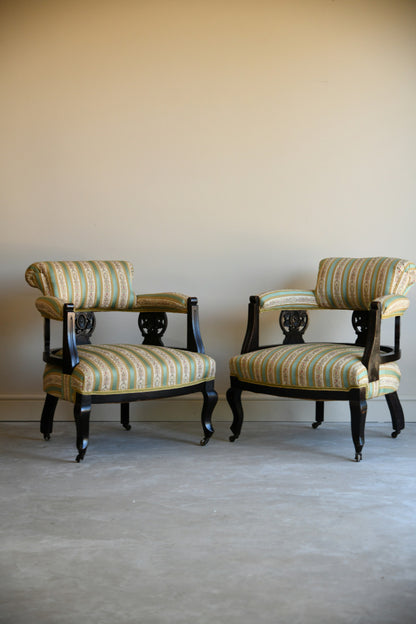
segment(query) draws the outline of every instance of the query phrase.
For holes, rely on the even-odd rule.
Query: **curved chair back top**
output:
[[[44,296],[55,297],[68,303],[73,303],[76,309],[95,309],[120,310],[133,308],[136,300],[136,296],[132,288],[133,268],[131,263],[124,261],[100,261],[66,261],[38,262],[29,266],[25,273],[26,280],[32,287],[39,288]]]
[[[388,295],[397,295],[406,296],[408,291],[416,280],[416,265],[409,261],[397,258],[381,257],[370,257],[368,258],[327,258],[320,261],[315,293],[319,306],[323,308],[334,308],[358,310],[368,309],[373,300]]]

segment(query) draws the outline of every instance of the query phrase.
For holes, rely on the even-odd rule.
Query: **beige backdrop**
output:
[[[41,391],[42,323],[33,305],[36,292],[23,282],[25,267],[33,261],[48,259],[129,259],[136,266],[135,283],[137,292],[175,290],[199,297],[205,348],[218,362],[218,389],[222,398],[227,387],[228,357],[238,351],[244,334],[248,296],[268,289],[291,286],[313,287],[319,258],[331,255],[393,255],[415,260],[416,138],[416,3],[410,0],[168,0],[32,1],[11,0],[0,3],[0,96],[1,306],[0,418],[39,418]],[[408,420],[415,419],[416,327],[416,287],[403,325],[402,396]],[[248,403],[248,418],[311,419],[311,404],[257,398]],[[160,403],[135,406],[134,418],[194,418],[200,408],[195,401],[180,401],[162,410]],[[337,312],[330,317],[314,313],[309,336],[351,337],[349,317]],[[124,318],[113,339],[136,339],[136,321]],[[118,410],[97,405],[93,418],[118,418]],[[368,418],[388,418],[383,403],[373,402]],[[349,419],[346,406],[331,406],[327,418]],[[217,418],[230,418],[223,399],[217,410]],[[270,336],[276,319],[266,319],[265,336]],[[71,418],[69,406],[60,406],[58,417]],[[173,340],[183,330],[181,323],[172,323]],[[110,318],[106,317],[97,337],[106,335]],[[338,320],[345,321],[343,334],[338,328]]]

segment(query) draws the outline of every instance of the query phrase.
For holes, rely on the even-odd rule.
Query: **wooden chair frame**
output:
[[[316,428],[324,421],[324,401],[348,401],[350,408],[352,438],[355,449],[355,460],[360,462],[365,439],[365,426],[367,411],[367,402],[364,388],[347,391],[328,391],[309,389],[298,389],[275,387],[245,382],[231,375],[231,385],[227,392],[227,399],[233,414],[230,441],[235,441],[240,435],[244,417],[241,399],[242,392],[246,391],[288,398],[307,399],[316,401],[315,421],[312,426]],[[394,335],[394,346],[380,346],[381,304],[375,300],[368,311],[358,310],[352,312],[352,323],[357,336],[355,344],[364,348],[362,361],[368,372],[369,382],[378,381],[380,364],[397,360],[401,357],[400,344],[400,316],[395,316]],[[285,337],[282,344],[299,344],[304,343],[303,335],[308,325],[308,315],[306,310],[285,310],[280,311],[279,323]],[[279,345],[259,346],[260,314],[260,297],[252,296],[249,304],[247,328],[241,352],[243,354]],[[385,395],[393,426],[392,437],[395,438],[405,426],[404,415],[397,392],[393,392]]]

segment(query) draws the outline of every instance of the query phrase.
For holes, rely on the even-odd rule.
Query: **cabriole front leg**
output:
[[[241,399],[242,390],[237,387],[231,386],[226,393],[226,397],[233,414],[233,421],[230,428],[233,434],[229,437],[229,441],[233,442],[239,437],[241,430],[243,422],[244,415],[242,406]]]
[[[54,414],[58,400],[58,398],[47,393],[45,400],[40,423],[40,431],[43,435],[45,440],[50,440],[50,435],[53,429],[53,422]]]
[[[83,460],[87,449],[89,438],[89,426],[91,406],[91,398],[87,396],[78,395],[74,407],[74,417],[76,425],[76,445],[78,450],[78,454],[75,461],[79,462]]]
[[[214,432],[211,420],[212,414],[218,399],[217,393],[214,389],[214,385],[213,382],[207,382],[203,390],[203,394],[204,400],[201,417],[201,422],[204,434],[204,436],[200,443],[201,446],[205,446],[208,442]]]
[[[359,462],[362,458],[362,451],[365,441],[365,435],[364,435],[367,410],[367,403],[365,399],[361,400],[355,401],[350,401],[351,423],[351,427],[352,437],[356,453],[355,456],[355,461]]]

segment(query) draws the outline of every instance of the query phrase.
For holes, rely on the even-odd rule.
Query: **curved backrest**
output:
[[[358,310],[367,310],[374,299],[388,295],[405,295],[416,280],[416,265],[406,260],[386,257],[372,257],[368,258],[327,258],[320,261],[315,293],[319,306],[323,308],[334,308]]]
[[[73,303],[76,309],[105,309],[110,310],[131,309],[134,305],[136,297],[132,287],[133,267],[131,263],[124,261],[53,261],[51,262],[38,262],[31,265],[26,271],[26,281],[32,286],[40,289],[43,295],[55,297],[69,303]]]

